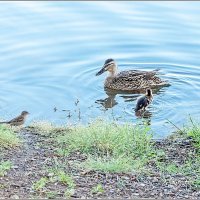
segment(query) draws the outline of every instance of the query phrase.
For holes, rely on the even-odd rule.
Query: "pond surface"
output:
[[[48,120],[56,124],[75,123],[86,123],[92,119],[101,116],[110,119],[114,118],[122,122],[140,123],[146,120],[150,124],[157,138],[167,137],[175,128],[167,121],[169,120],[178,126],[180,126],[187,121],[190,115],[198,120],[200,109],[200,72],[199,68],[200,60],[200,2],[50,2],[0,2],[0,82],[1,86],[0,99],[0,118],[8,119],[17,115],[23,110],[28,110],[31,114],[26,124],[34,120]],[[104,91],[103,84],[106,74],[96,77],[95,73],[100,69],[107,58],[114,58],[118,64],[120,70],[136,69],[149,70],[160,68],[160,76],[171,83],[170,87],[162,88],[155,93],[153,104],[147,109],[147,119],[142,119],[135,116],[134,110],[136,99],[140,94],[113,94]]]

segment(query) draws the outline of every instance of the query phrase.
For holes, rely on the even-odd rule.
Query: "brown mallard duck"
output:
[[[114,59],[107,59],[104,64],[101,70],[97,73],[96,74],[97,77],[106,71],[110,72],[105,80],[104,87],[107,88],[120,91],[138,91],[145,90],[150,87],[151,88],[155,88],[164,86],[168,86],[170,84],[166,81],[161,80],[158,76],[156,76],[158,72],[158,70],[149,71],[131,70],[126,71],[122,71],[118,73],[117,69],[117,65]]]

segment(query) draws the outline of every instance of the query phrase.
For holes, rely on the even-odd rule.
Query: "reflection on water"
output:
[[[135,116],[137,116],[139,118],[150,119],[152,116],[152,112],[151,112],[147,110],[143,111],[137,111],[135,112]],[[148,123],[149,125],[151,124],[149,123]],[[149,120],[149,122],[150,122],[150,121]]]
[[[152,112],[151,112],[147,110],[143,111],[144,112],[139,111],[135,112],[135,116],[139,118],[137,119],[145,119],[145,125],[149,125],[150,127],[151,123]]]
[[[109,110],[108,109],[113,107],[118,104],[115,99],[115,96],[117,95],[110,94],[112,95],[108,95],[108,97],[104,99],[96,100],[95,103],[97,103],[103,106],[105,110]]]
[[[124,95],[122,91],[118,91],[106,88],[104,88],[104,90],[107,96],[106,98],[97,100],[94,102],[101,105],[105,111],[117,105],[118,103],[116,100],[116,96],[118,95],[125,100],[123,101],[126,102],[136,102],[139,97],[140,97],[143,92],[144,94],[144,90],[141,90],[139,95],[138,92],[139,91],[133,92],[124,92]],[[149,111],[147,106],[147,109],[144,111],[139,111],[135,112],[135,116],[140,119],[143,118],[144,120],[145,118],[148,125],[151,125],[151,118],[153,114],[150,110]],[[161,94],[165,92],[165,90],[162,90],[162,87],[160,87],[152,89],[153,96]],[[134,112],[134,107],[133,105],[132,112]]]
[[[1,86],[0,95],[0,117],[6,119],[14,117],[23,110],[28,110],[31,114],[27,121],[27,125],[34,120],[48,120],[56,124],[77,123],[85,123],[99,116],[109,119],[118,119],[120,123],[129,122],[135,124],[149,119],[156,138],[167,137],[175,128],[167,123],[168,119],[179,127],[186,122],[188,114],[198,120],[200,111],[199,101],[200,97],[200,73],[199,66],[200,44],[200,2],[150,2],[140,1],[136,2],[112,1],[73,1],[69,2],[61,1],[5,1],[0,3],[0,82]],[[154,91],[154,100],[142,118],[135,115],[134,111],[136,100],[142,94],[123,94],[104,91],[103,83],[105,76],[98,77],[94,76],[106,59],[111,57],[116,60],[121,71],[128,70],[144,70],[149,71],[159,68],[161,78],[170,82],[171,86]]]

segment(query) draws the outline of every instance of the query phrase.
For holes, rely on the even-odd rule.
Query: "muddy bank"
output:
[[[60,156],[55,150],[57,147],[54,141],[54,136],[47,136],[39,134],[32,129],[23,128],[18,134],[23,141],[22,147],[15,149],[9,149],[2,151],[1,160],[11,160],[12,166],[5,176],[0,177],[0,197],[3,198],[65,198],[69,197],[74,198],[165,198],[200,199],[200,189],[194,180],[199,180],[198,164],[196,161],[198,153],[193,144],[194,142],[192,138],[165,139],[155,142],[155,147],[159,152],[159,159],[152,158],[144,168],[141,173],[103,173],[98,171],[83,169],[78,167],[73,163],[81,162],[86,159],[86,155],[76,152],[68,156]],[[62,170],[73,179],[68,178],[66,182],[56,176],[56,170]],[[187,159],[190,162],[187,165]],[[42,179],[43,181],[37,182]]]

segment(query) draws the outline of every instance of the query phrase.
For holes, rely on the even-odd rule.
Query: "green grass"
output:
[[[178,131],[171,139],[173,142],[173,139],[180,138],[186,139],[191,138],[194,140],[191,144],[194,148],[195,149],[191,149],[191,151],[186,154],[185,160],[182,164],[178,166],[173,163],[170,163],[166,164],[166,163],[159,160],[159,157],[157,160],[156,164],[158,168],[162,173],[177,174],[181,174],[187,177],[191,184],[194,188],[199,189],[200,187],[200,136],[200,124],[196,122],[190,117],[189,122],[189,123],[182,128],[183,129],[177,127]],[[165,153],[163,151],[163,157],[165,157]],[[193,176],[194,177],[195,175],[196,179],[194,180]],[[157,156],[159,155],[158,153]]]
[[[5,184],[1,184],[0,182],[0,189],[5,189],[6,187],[6,185]]]
[[[59,144],[63,149],[63,151],[70,153],[78,151],[87,155],[88,159],[81,165],[87,168],[109,172],[120,172],[137,171],[141,169],[148,160],[150,156],[154,151],[153,147],[152,138],[149,127],[144,127],[134,126],[131,124],[126,124],[120,125],[116,123],[112,122],[108,122],[101,120],[97,120],[86,126],[78,126],[73,129],[69,132],[66,132],[66,134],[57,138]]]
[[[41,193],[41,192],[46,194],[46,197],[51,198],[55,198],[58,196],[59,192],[60,191],[47,191],[47,184],[61,184],[65,186],[66,188],[64,194],[65,197],[68,198],[72,196],[70,195],[73,195],[75,191],[75,187],[76,185],[73,179],[73,177],[66,173],[65,173],[63,169],[59,168],[57,167],[59,166],[55,166],[55,168],[52,168],[48,169],[48,173],[52,174],[51,175],[50,177],[42,177],[37,181],[33,183],[32,188],[35,191]]]
[[[128,156],[124,157],[114,157],[110,156],[102,157],[98,157],[88,156],[88,158],[85,162],[80,165],[90,170],[98,170],[106,172],[128,172],[135,171],[140,172],[142,171],[145,164],[147,163],[148,159],[147,157],[141,158],[143,157],[138,158],[134,160],[133,161],[131,157],[129,158]]]
[[[58,148],[55,150],[58,155],[61,156],[65,156],[69,155],[69,151],[65,149],[62,148]]]
[[[49,135],[53,136],[59,134],[60,134],[64,131],[70,131],[70,127],[62,126],[57,126],[54,124],[47,121],[36,121],[32,123],[26,128],[31,129],[32,129],[38,133],[39,135],[44,136],[51,136]]]
[[[7,125],[0,125],[0,149],[5,148],[11,147],[15,147],[19,145],[20,144],[20,140],[19,139],[11,128],[12,127],[5,126]]]
[[[70,188],[74,188],[75,184],[73,178],[69,175],[65,173],[65,172],[60,170],[60,171],[57,172],[58,181],[65,185],[66,185]]]
[[[192,185],[194,188],[199,190],[200,188],[200,176],[199,178],[193,181],[192,180]]]
[[[50,191],[46,192],[46,197],[49,199],[56,199],[57,198],[59,193],[56,191]]]
[[[39,191],[43,189],[44,187],[45,189],[45,187],[48,182],[48,178],[47,177],[43,177],[41,178],[36,182],[34,183],[32,187],[35,191]]]
[[[50,179],[49,177],[49,182],[54,183],[61,183],[61,184],[66,186],[66,189],[64,195],[66,198],[70,198],[74,193],[75,191],[75,187],[76,185],[74,180],[72,176],[66,173],[64,170],[65,167],[64,167],[60,165],[56,161],[56,165],[52,168],[48,169],[48,171],[51,175]]]
[[[92,187],[91,191],[93,194],[98,193],[103,193],[104,191],[104,189],[102,185],[100,184],[95,185],[97,186]]]
[[[181,170],[173,163],[168,164],[160,162],[157,162],[157,166],[161,172],[166,172],[170,174],[175,174],[179,172]]]
[[[7,173],[11,168],[12,167],[12,163],[9,161],[1,161],[0,164],[0,177],[2,177],[6,175]]]
[[[63,171],[65,170],[54,168],[52,169],[49,170],[49,171],[52,175],[53,176],[49,178],[50,182],[59,182],[64,185],[67,185],[69,189],[70,188],[74,188],[75,187],[75,183],[72,177],[68,174]]]
[[[173,175],[176,174],[180,174],[186,177],[190,183],[191,186],[195,189],[200,189],[200,159],[198,155],[193,155],[193,157],[187,156],[185,162],[178,166],[177,166],[173,163],[166,164],[165,162],[156,162],[156,164],[159,170],[162,174],[169,174]],[[195,179],[193,178],[196,177]]]
[[[58,170],[57,172],[56,170],[56,175],[57,181],[64,185],[68,186],[67,187],[65,191],[64,196],[67,198],[71,197],[74,193],[75,191],[75,187],[76,185],[73,179],[73,177],[66,173],[62,170]]]
[[[199,149],[197,150],[200,150],[200,124],[196,122],[190,117],[190,124],[184,127],[183,130],[183,132],[187,135],[185,136],[191,137],[193,138],[195,143],[195,147]]]
[[[39,122],[34,122],[29,125],[28,128],[34,128],[35,132],[36,131],[41,135],[48,135],[54,131],[55,127],[52,123],[45,121],[37,121]]]

